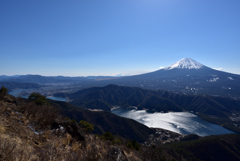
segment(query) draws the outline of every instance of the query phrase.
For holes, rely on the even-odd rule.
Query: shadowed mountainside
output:
[[[162,111],[166,112],[171,111],[177,112],[182,111],[193,111],[216,116],[220,116],[224,117],[234,111],[240,111],[240,101],[228,98],[222,97],[218,97],[202,95],[193,95],[177,94],[170,92],[160,90],[158,91],[149,90],[133,87],[128,87],[113,85],[109,85],[104,87],[95,87],[81,90],[72,94],[58,94],[55,96],[67,97],[72,100],[71,104],[80,107],[92,109],[100,109],[110,111],[113,106],[120,106],[124,108],[131,106],[135,106],[139,109],[146,109],[159,112]]]

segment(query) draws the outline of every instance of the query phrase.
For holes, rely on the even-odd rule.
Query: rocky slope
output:
[[[41,161],[58,160],[73,161],[107,160],[120,160],[124,161],[129,160],[141,160],[137,151],[129,149],[122,142],[114,143],[107,140],[103,140],[98,136],[90,133],[86,133],[83,128],[74,122],[52,111],[51,106],[46,106],[48,109],[43,110],[44,107],[38,106],[31,102],[30,103],[23,100],[16,100],[16,98],[9,96],[5,96],[4,100],[0,100],[0,160],[9,161]]]

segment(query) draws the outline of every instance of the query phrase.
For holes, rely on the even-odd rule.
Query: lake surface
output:
[[[58,97],[50,96],[46,98],[57,101],[67,101],[67,99],[66,98]]]
[[[128,109],[124,109],[120,108],[118,109],[112,110],[112,113],[122,117],[129,118],[133,119],[149,127],[160,128],[172,131],[178,133],[186,135],[187,134],[196,134],[200,136],[216,135],[232,133],[234,133],[218,125],[207,122],[203,120],[199,117],[198,116],[188,112],[180,112],[158,113],[148,113],[144,110]]]
[[[19,96],[23,98],[28,98],[28,96],[22,95],[19,94],[23,91],[30,91],[33,89],[17,89],[19,90],[14,90],[10,92],[9,93],[9,94],[14,96],[17,97]],[[67,101],[67,99],[65,98],[59,97],[50,96],[46,97],[46,98],[57,101]]]
[[[14,90],[10,92],[9,91],[9,95],[14,95],[12,96],[17,97],[28,98],[28,96],[22,95],[19,94],[23,91],[30,91],[33,89],[16,89],[18,90]]]

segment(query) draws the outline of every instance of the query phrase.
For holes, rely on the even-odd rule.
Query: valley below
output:
[[[206,115],[196,112],[191,111],[187,112],[174,112],[152,111],[142,109],[138,110],[137,107],[133,108],[129,107],[121,108],[121,106],[115,106],[118,108],[112,108],[111,112],[119,116],[132,119],[151,128],[159,128],[164,129],[184,135],[191,134],[195,134],[201,136],[218,135],[232,133],[240,133],[238,113],[232,115],[234,116],[227,118],[218,117],[216,116]],[[20,89],[14,90],[8,93],[16,97],[19,96],[25,98],[32,92],[37,92],[41,91],[41,87],[40,89]],[[47,96],[47,98],[57,101],[65,101],[70,102],[68,101],[72,99],[63,97],[56,95],[58,96]],[[91,110],[104,110],[100,108],[98,109],[94,109],[88,108]],[[46,91],[46,86],[43,90]],[[70,91],[69,91],[69,93],[75,93]],[[56,93],[59,90],[55,90]],[[226,127],[227,129],[223,128]]]

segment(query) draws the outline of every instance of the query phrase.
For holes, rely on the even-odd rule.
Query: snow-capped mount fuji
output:
[[[163,69],[167,70],[176,69],[174,68],[181,69],[199,69],[204,67],[204,65],[203,65],[200,63],[199,63],[196,61],[190,58],[184,58],[179,61],[175,63],[170,66],[163,68]]]
[[[221,71],[216,70],[206,66],[190,58],[185,58],[169,66],[153,72],[139,75],[125,77],[109,80],[99,82],[99,85],[115,84],[117,85],[138,87],[146,89],[159,90],[165,90],[178,93],[190,94],[199,95],[197,94],[211,95],[226,96],[235,98],[240,99],[240,75],[233,74]]]

